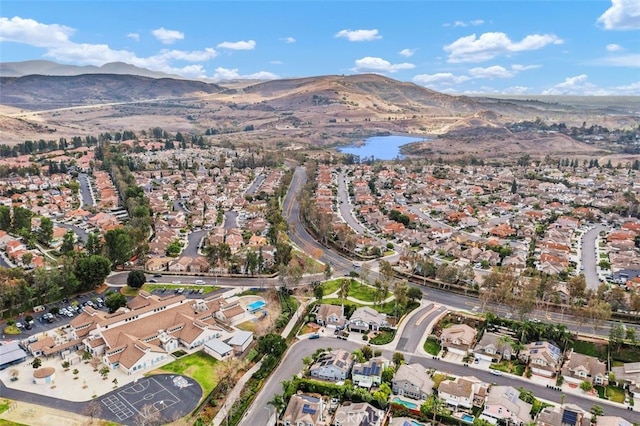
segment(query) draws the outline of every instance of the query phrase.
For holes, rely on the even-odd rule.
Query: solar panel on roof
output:
[[[308,404],[304,404],[302,410],[302,411],[304,414],[308,414],[315,415],[317,411],[316,409],[312,407]]]
[[[568,410],[565,409],[562,416],[562,424],[575,425],[577,424],[578,413]]]

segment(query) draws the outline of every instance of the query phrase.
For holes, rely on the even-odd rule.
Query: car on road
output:
[[[318,339],[320,338],[319,334],[315,333],[313,335],[312,333],[309,337],[309,339]]]
[[[179,280],[176,280],[172,281],[172,284],[181,284],[181,281]]]
[[[158,278],[162,277],[162,274],[155,274],[152,276]]]
[[[20,329],[24,327],[23,326],[21,322],[17,322],[16,321],[15,326]]]
[[[489,369],[490,373],[497,376],[501,376],[503,374],[502,371],[493,369]]]
[[[155,279],[150,279],[149,282],[152,283],[156,283],[159,282]]]
[[[196,279],[195,284],[201,285],[206,283],[202,280],[197,280]]]

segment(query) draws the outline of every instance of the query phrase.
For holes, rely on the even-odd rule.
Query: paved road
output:
[[[584,268],[583,272],[586,280],[586,288],[596,290],[600,284],[600,280],[597,273],[597,265],[598,261],[596,257],[596,240],[600,232],[608,228],[599,224],[587,232],[582,236],[581,253],[581,264]]]
[[[225,216],[224,227],[225,231],[228,231],[234,228],[237,228],[238,226],[237,220],[238,214],[235,210],[230,210],[225,212]]]
[[[248,195],[254,195],[257,191],[264,181],[266,177],[264,174],[259,174],[248,188],[245,193]]]
[[[78,179],[80,186],[81,195],[85,209],[92,207],[95,205],[94,199],[92,195],[92,190],[90,187],[89,176],[83,173],[78,174]]]
[[[338,176],[338,189],[337,194],[339,202],[339,212],[341,216],[345,221],[356,233],[365,235],[371,233],[352,215],[352,209],[353,207],[351,203],[346,182],[346,174],[342,171]]]
[[[190,233],[187,238],[188,238],[187,246],[182,250],[181,256],[185,256],[194,257],[198,255],[198,249],[204,236],[209,232],[205,230],[195,231]]]
[[[74,231],[78,237],[82,242],[86,242],[88,239],[88,234],[86,230],[77,226],[68,224],[66,223],[56,222],[56,224],[55,225],[60,227]]]
[[[433,320],[446,311],[446,308],[441,306],[434,310],[434,303],[430,303],[406,319],[411,322],[405,326],[398,342],[396,349],[403,352],[411,353],[415,352],[429,325]]]

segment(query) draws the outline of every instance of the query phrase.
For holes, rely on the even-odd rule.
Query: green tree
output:
[[[625,337],[625,328],[621,322],[618,322],[611,325],[609,336],[609,344],[612,350],[616,351],[620,349]]]
[[[601,416],[605,413],[602,407],[598,405],[593,405],[590,411],[592,415],[592,419],[591,420],[592,424],[596,424],[597,422],[597,417]]]
[[[41,358],[37,357],[31,362],[33,368],[36,369],[40,368],[42,364]]]
[[[8,206],[0,205],[0,229],[8,233],[11,229],[11,210]]]
[[[124,228],[117,228],[109,231],[105,235],[107,257],[113,262],[114,266],[124,265],[132,256],[132,238],[126,231]]]
[[[324,290],[322,286],[323,285],[316,285],[313,290],[314,297],[318,300],[320,300],[323,298],[324,294]]]
[[[343,278],[340,283],[340,285],[338,293],[339,296],[342,300],[343,305],[345,300],[348,297],[350,289],[350,283],[351,285],[350,279]]]
[[[397,369],[403,362],[404,364],[404,355],[400,352],[394,352],[392,359],[393,362]]]
[[[26,252],[22,255],[21,260],[21,261],[25,268],[26,267],[30,266],[33,259],[33,254],[30,252]]]
[[[386,383],[391,383],[396,372],[394,368],[389,367],[385,369],[384,369],[382,373],[382,381]]]
[[[584,393],[589,392],[593,390],[593,386],[591,382],[585,380],[580,383],[580,388]]]
[[[263,336],[258,339],[258,352],[265,354],[270,354],[278,357],[283,354],[287,347],[286,341],[283,337],[278,334],[270,333],[264,336]]]
[[[74,249],[76,238],[76,234],[71,230],[67,230],[64,235],[62,243],[60,247],[60,253],[62,254],[66,254],[70,253],[74,251]]]
[[[81,255],[77,261],[75,270],[75,274],[79,281],[82,288],[86,290],[91,290],[102,284],[111,271],[111,263],[108,258],[98,255],[93,255],[89,256],[85,255]]]
[[[54,228],[53,221],[47,217],[41,218],[40,226],[36,233],[36,237],[38,241],[45,246],[49,246],[52,240],[53,236]]]
[[[414,302],[422,298],[422,291],[419,287],[412,286],[407,289],[406,295],[408,299],[412,302]]]
[[[146,281],[146,277],[143,271],[139,270],[133,270],[128,273],[127,280],[127,284],[129,287],[136,288],[140,288]]]
[[[324,268],[324,278],[326,281],[330,280],[333,273],[331,265],[329,262],[326,262]]]
[[[366,345],[360,349],[360,350],[365,360],[368,360],[372,358],[373,354],[372,348],[370,346]]]
[[[33,213],[28,209],[21,206],[13,206],[13,226],[12,228],[14,232],[18,233],[22,231],[31,232],[31,220]]]
[[[88,254],[92,255],[95,254],[102,254],[102,243],[99,234],[96,232],[90,232],[87,237],[87,241],[85,244],[85,248]]]
[[[105,305],[109,310],[110,314],[116,311],[121,307],[125,307],[127,302],[126,297],[122,294],[118,292],[109,291],[106,295],[105,301]]]
[[[274,394],[272,398],[267,404],[273,406],[276,413],[276,419],[278,416],[278,414],[285,406],[286,405],[282,394]]]

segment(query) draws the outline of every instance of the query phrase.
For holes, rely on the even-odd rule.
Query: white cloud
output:
[[[69,37],[76,31],[72,28],[56,24],[44,24],[31,19],[24,19],[16,16],[10,19],[4,17],[0,17],[0,41],[6,41],[22,43],[37,47],[53,47],[63,45],[69,42]]]
[[[623,51],[624,49],[621,45],[615,44],[609,44],[606,46],[606,50],[609,52],[616,52]]]
[[[175,41],[184,39],[184,33],[178,31],[172,30],[168,30],[163,27],[151,31],[152,33],[161,43],[166,44],[173,44]]]
[[[279,65],[283,64],[283,62],[279,60],[274,60],[270,61],[270,63],[275,65]]]
[[[156,57],[168,60],[178,60],[188,62],[204,62],[212,59],[217,56],[217,52],[212,48],[207,48],[201,51],[192,51],[170,50],[164,50],[159,53]]]
[[[279,40],[281,40],[288,44],[295,43],[296,41],[296,39],[292,37],[286,37]]]
[[[359,30],[342,30],[335,34],[335,38],[345,38],[352,42],[371,41],[383,38],[378,33],[378,29],[365,30],[361,29]]]
[[[588,76],[584,74],[572,77],[568,77],[561,83],[559,83],[552,87],[543,91],[542,94],[549,95],[603,95],[609,93],[600,89],[588,81]]]
[[[537,69],[541,67],[541,65],[536,65],[532,64],[530,65],[512,64],[511,67],[511,69],[518,72],[523,71],[534,69]]]
[[[633,54],[628,54],[611,56],[599,59],[593,63],[601,65],[624,67],[640,68],[640,54]]]
[[[249,41],[244,41],[230,42],[226,41],[218,44],[217,47],[222,49],[237,50],[251,50],[255,49],[256,43],[254,40],[247,40]]]
[[[405,57],[410,57],[414,55],[417,49],[412,49],[406,48],[402,50],[397,53]]]
[[[480,62],[492,59],[498,55],[533,50],[538,50],[550,44],[562,44],[563,40],[552,34],[535,34],[524,37],[521,41],[517,42],[512,41],[505,33],[499,32],[490,32],[482,34],[479,38],[474,34],[460,38],[449,45],[444,46],[443,50],[449,53],[448,62],[452,63],[473,62]]]
[[[485,23],[485,21],[481,19],[475,19],[477,20],[466,21],[462,21],[458,20],[453,22],[454,23],[446,23],[442,25],[445,27],[451,27],[455,28],[460,27],[477,26],[481,25]]]
[[[640,95],[640,81],[638,81],[628,85],[615,87],[615,88],[620,94],[635,95]]]
[[[414,76],[413,81],[416,83],[424,85],[454,85],[462,83],[466,81],[470,80],[470,77],[462,75],[458,76],[451,73],[437,73],[433,74],[422,74]]]
[[[489,79],[500,78],[510,78],[514,76],[515,72],[498,65],[488,67],[484,68],[480,67],[473,68],[469,70],[469,75],[474,78],[485,78]]]
[[[501,92],[508,94],[521,94],[530,93],[531,89],[529,87],[523,86],[513,86],[505,89]]]
[[[636,30],[640,29],[640,2],[637,0],[611,0],[612,5],[598,18],[597,23],[602,24],[606,30]]]
[[[140,34],[138,33],[130,33],[125,37],[129,38],[134,39],[132,40],[139,41],[140,39]]]
[[[211,78],[218,81],[221,80],[248,79],[271,80],[279,78],[276,74],[264,71],[246,75],[241,75],[237,68],[231,69],[221,67],[215,68],[215,73]]]
[[[409,63],[403,63],[393,64],[381,58],[375,57],[365,57],[355,61],[355,68],[352,68],[354,72],[370,71],[377,72],[383,72],[393,73],[400,70],[412,69],[416,65]]]

